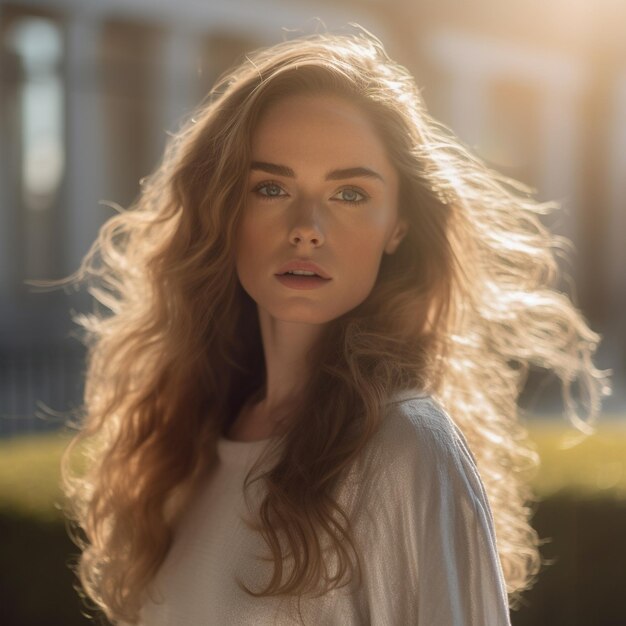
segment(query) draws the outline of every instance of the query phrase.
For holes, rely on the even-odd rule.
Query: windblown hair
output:
[[[518,399],[531,365],[555,371],[561,380],[567,416],[582,432],[592,432],[603,394],[610,393],[607,373],[594,368],[591,359],[600,340],[571,300],[555,286],[560,271],[555,256],[571,242],[550,233],[538,217],[559,205],[533,201],[531,189],[490,169],[428,114],[412,74],[389,58],[378,39],[358,27],[355,32],[309,34],[254,52],[218,80],[206,99],[170,139],[162,161],[152,174],[141,181],[141,192],[133,204],[108,220],[70,282],[87,282],[92,296],[107,309],[74,317],[84,331],[88,351],[83,416],[61,462],[66,512],[82,551],[76,568],[84,593],[112,620],[137,621],[144,591],[169,552],[176,524],[199,481],[215,468],[217,442],[247,400],[263,388],[265,371],[256,305],[238,282],[233,253],[246,196],[251,134],[267,105],[287,95],[322,92],[342,96],[362,108],[377,130],[400,177],[399,212],[409,221],[409,231],[395,253],[383,257],[374,289],[362,304],[326,325],[322,339],[309,355],[310,377],[289,410],[288,425],[275,440],[281,451],[277,463],[261,475],[265,490],[257,518],[274,560],[274,575],[266,590],[246,590],[253,595],[295,595],[334,588],[356,573],[347,552],[358,549],[333,496],[342,478],[381,424],[384,403],[395,390],[421,389],[436,397],[465,435],[476,458],[494,516],[499,552],[511,608],[518,608],[521,593],[533,585],[541,567],[540,540],[530,523],[535,497],[528,485],[540,461],[520,417]],[[328,577],[320,545],[321,533],[328,534],[341,564],[341,576]],[[283,580],[284,548],[279,531],[296,563],[290,578]],[[588,411],[585,417],[578,412],[571,388],[577,381]],[[83,468],[72,468],[74,449],[82,451]]]

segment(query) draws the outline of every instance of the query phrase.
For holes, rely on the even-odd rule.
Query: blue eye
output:
[[[352,188],[346,188],[339,191],[337,195],[343,194],[343,198],[337,198],[341,201],[346,202],[352,204],[358,204],[363,202],[367,200],[368,196],[362,192]]]
[[[265,182],[258,185],[254,188],[254,192],[261,196],[265,199],[280,197],[287,194],[281,193],[283,191],[281,187],[274,183],[269,182]]]

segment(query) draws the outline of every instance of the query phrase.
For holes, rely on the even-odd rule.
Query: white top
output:
[[[317,598],[302,598],[300,606],[304,624],[314,626],[410,626],[510,626],[507,596],[497,550],[492,514],[474,458],[462,433],[434,398],[418,393],[405,393],[390,400],[385,420],[342,487],[338,501],[349,513],[357,546],[361,552],[364,579],[362,589],[355,590],[354,583]],[[261,536],[248,529],[239,516],[248,514],[243,497],[243,477],[270,439],[244,443],[222,438],[218,441],[219,467],[185,513],[172,546],[154,581],[154,600],[145,601],[141,614],[141,626],[249,626],[299,624],[296,601],[283,598],[254,598],[238,587],[235,576],[256,592],[269,582],[273,564],[253,557],[272,555]],[[252,485],[253,501],[260,497],[262,480]]]

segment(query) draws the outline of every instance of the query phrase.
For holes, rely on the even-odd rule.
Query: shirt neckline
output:
[[[269,437],[257,440],[246,441],[229,439],[221,433],[217,441],[218,452],[221,459],[226,461],[230,460],[241,461],[246,461],[262,451],[276,436]],[[405,389],[394,394],[389,399],[387,403],[395,403],[414,398],[426,397],[427,393],[418,389]]]
[[[232,440],[220,435],[217,441],[217,453],[221,462],[229,466],[245,466],[257,459],[265,448],[273,438],[267,438],[259,440],[247,441],[242,441]]]

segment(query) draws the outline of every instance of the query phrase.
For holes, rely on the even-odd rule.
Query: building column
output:
[[[455,134],[459,136],[463,142],[473,150],[478,150],[483,139],[488,115],[487,89],[486,78],[481,71],[455,71],[449,84],[447,108],[448,108],[449,125]]]
[[[537,184],[543,198],[561,203],[562,209],[557,224],[558,234],[571,240],[576,250],[580,250],[583,236],[581,221],[581,191],[579,187],[584,169],[582,160],[581,137],[581,126],[582,116],[579,108],[581,101],[578,91],[558,83],[551,85],[547,80],[543,85],[541,105],[541,126],[538,130],[540,141],[540,165],[538,169],[540,179]],[[574,264],[573,270],[579,273],[578,258]],[[581,277],[575,276],[576,282]]]
[[[198,105],[201,95],[198,88],[198,76],[199,68],[207,63],[202,57],[202,39],[198,34],[175,24],[164,33],[161,48],[162,53],[157,91],[159,104],[155,114],[155,131],[151,148],[155,162],[160,159],[168,138],[168,134],[177,132],[181,124],[194,107]]]
[[[66,98],[67,108],[66,135],[67,155],[65,232],[66,242],[65,272],[69,273],[77,269],[80,262],[92,243],[102,222],[103,212],[98,203],[107,197],[108,178],[106,168],[102,102],[100,51],[100,27],[96,18],[77,15],[71,18],[66,26]]]
[[[626,406],[626,389],[624,385],[626,381],[626,253],[626,69],[616,77],[613,102],[613,122],[610,127],[614,130],[610,134],[609,157],[606,161],[611,165],[607,175],[609,214],[608,230],[606,234],[605,265],[608,275],[608,298],[611,340],[611,346],[606,349],[610,351],[610,362],[606,365],[614,370],[614,401],[616,410],[624,410]]]

